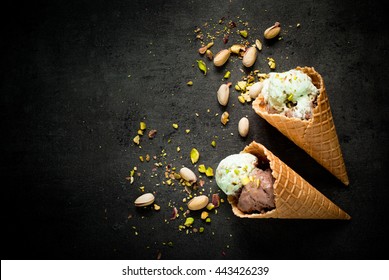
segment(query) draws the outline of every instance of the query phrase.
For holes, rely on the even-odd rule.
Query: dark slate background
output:
[[[385,86],[388,80],[387,52],[388,40],[382,5],[371,1],[148,1],[43,1],[24,3],[12,1],[2,4],[0,85],[2,136],[1,154],[2,200],[1,222],[2,234],[1,259],[157,259],[158,253],[164,259],[375,259],[385,257],[387,246],[388,150],[387,91]],[[277,63],[277,71],[286,71],[297,66],[313,66],[324,78],[351,185],[345,187],[301,150],[253,112],[250,105],[241,105],[234,90],[227,109],[231,115],[229,124],[224,128],[215,114],[224,112],[216,100],[216,91],[226,70],[231,70],[233,84],[242,77],[240,61],[234,59],[218,70],[208,63],[209,73],[205,76],[193,65],[201,56],[197,53],[200,43],[194,39],[194,28],[207,22],[214,27],[222,16],[227,19],[248,21],[250,29],[249,41],[262,37],[263,30],[278,20],[282,25],[282,41],[266,42],[253,68],[268,72],[266,57],[273,57]],[[184,195],[180,187],[155,186],[164,179],[163,168],[152,173],[153,162],[140,163],[138,157],[147,153],[158,156],[158,160],[178,167],[191,165],[188,155],[191,148],[196,147],[201,153],[200,162],[215,168],[223,157],[239,151],[253,140],[262,143],[353,217],[350,221],[250,220],[235,218],[227,203],[222,204],[203,234],[179,232],[178,225],[183,223],[182,218],[168,223],[171,212],[169,202],[181,207]],[[155,191],[161,211],[134,209],[133,202],[143,184],[146,191]],[[155,139],[142,138],[142,150],[131,142],[142,120],[159,131]],[[251,120],[250,133],[245,140],[237,134],[237,121],[246,114]],[[125,178],[135,165],[142,174],[131,186]],[[206,178],[205,194],[218,191],[214,181]],[[211,50],[215,52],[224,46],[219,36]],[[239,37],[234,34],[227,45],[231,45]],[[216,135],[217,148],[209,145]],[[179,123],[179,130],[172,129],[171,123]],[[191,88],[185,84],[190,79],[195,83]],[[196,227],[202,225],[196,212]],[[162,150],[166,151],[166,158],[159,158]]]

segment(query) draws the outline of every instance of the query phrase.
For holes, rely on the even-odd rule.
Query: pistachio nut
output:
[[[268,28],[264,31],[264,35],[265,39],[272,39],[279,35],[279,34],[281,30],[280,23],[278,22],[274,22],[276,23],[272,26]]]
[[[147,206],[153,204],[153,203],[155,199],[154,195],[151,193],[145,193],[137,198],[134,203],[136,207],[142,207]]]
[[[257,56],[257,49],[254,47],[249,47],[246,51],[243,57],[243,58],[242,62],[244,66],[249,67],[250,67],[255,63]]]
[[[222,84],[219,88],[217,92],[217,98],[220,105],[225,106],[227,105],[229,98],[230,92],[229,87],[231,84],[232,83],[228,83],[226,84]]]
[[[235,44],[233,45],[229,48],[232,53],[239,54],[241,50],[244,50],[245,46],[241,44]]]
[[[263,82],[257,82],[255,83],[250,87],[249,92],[249,96],[253,99],[254,99],[261,93],[263,86]]]
[[[244,117],[242,118],[241,118],[238,124],[238,129],[239,133],[242,137],[246,137],[248,135],[249,129],[249,122],[248,118]]]
[[[224,49],[220,51],[214,56],[214,60],[213,61],[215,66],[219,67],[220,66],[224,65],[226,63],[230,56],[230,50],[226,49]]]
[[[186,167],[182,167],[179,172],[182,178],[187,181],[191,183],[195,183],[197,180],[197,178],[194,172],[188,168]]]
[[[195,197],[189,201],[187,205],[189,210],[194,210],[192,211],[200,210],[207,206],[209,202],[209,198],[205,195],[202,195]]]

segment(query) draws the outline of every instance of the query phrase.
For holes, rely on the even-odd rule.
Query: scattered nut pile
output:
[[[263,47],[261,40],[280,40],[281,25],[278,21],[271,26],[265,29],[263,33],[263,38],[251,38],[249,31],[248,23],[241,21],[236,22],[222,18],[218,23],[225,28],[216,31],[214,36],[208,32],[203,31],[201,27],[197,27],[194,31],[196,35],[196,39],[200,41],[201,45],[197,52],[202,56],[204,55],[208,60],[213,61],[213,65],[218,68],[224,66],[233,57],[237,57],[241,62],[243,66],[242,72],[246,72],[250,70],[249,74],[243,77],[235,84],[234,88],[239,94],[237,98],[239,102],[243,104],[252,101],[258,96],[262,89],[263,85],[262,81],[268,77],[267,73],[262,73],[257,69],[252,69],[260,52],[262,51]],[[228,105],[231,94],[230,92],[231,82],[220,84],[220,86],[217,90],[217,99],[220,105],[224,107]],[[247,137],[249,130],[249,120],[244,116],[239,122],[238,127],[238,131],[241,137]],[[222,41],[227,47],[220,50],[214,56],[211,48],[215,46],[215,41],[218,37],[222,36]],[[198,59],[197,62],[198,68],[206,75],[208,68],[206,64],[206,60]],[[221,116],[220,120],[223,125],[227,125],[230,116],[227,110]],[[268,64],[270,70],[276,70],[276,61],[272,58],[267,56]],[[236,28],[236,34],[240,35],[239,40],[234,42],[228,46],[230,39],[234,33]],[[227,71],[223,78],[226,80],[231,78],[231,72]],[[208,28],[208,24],[204,24],[204,29]],[[243,28],[241,30],[239,24]]]

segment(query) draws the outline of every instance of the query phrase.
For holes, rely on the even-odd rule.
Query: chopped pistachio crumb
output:
[[[145,122],[140,122],[140,128],[141,130],[145,130],[146,128],[147,127]]]
[[[211,211],[210,210],[214,209],[214,207],[215,207],[213,203],[210,203],[206,206],[207,210]]]
[[[133,142],[138,145],[139,145],[140,141],[140,137],[141,136],[137,135],[133,138]]]
[[[268,64],[270,68],[270,69],[274,70],[276,68],[276,64],[274,59],[270,57],[266,58],[268,59]]]
[[[216,147],[216,141],[214,139],[211,143],[212,148],[213,147]]]
[[[173,123],[172,126],[173,128],[178,129],[179,126],[177,125],[179,124]]]
[[[239,33],[243,38],[247,38],[248,34],[247,30],[240,30]]]
[[[214,175],[213,170],[211,167],[209,167],[207,168],[205,173],[207,177],[212,177]]]
[[[198,171],[201,173],[205,173],[206,172],[206,168],[204,164],[200,164],[198,167]]]
[[[194,218],[192,217],[187,217],[185,221],[184,226],[189,226],[193,224],[194,220]]]
[[[204,232],[204,227],[200,227],[199,230],[200,233]]]
[[[192,164],[195,164],[199,159],[200,155],[197,149],[193,148],[192,149],[190,153],[190,157]]]
[[[159,211],[161,207],[159,205],[155,204],[152,206],[154,206],[154,210]]]
[[[247,176],[245,176],[240,179],[243,186],[248,184],[250,181],[249,177]]]

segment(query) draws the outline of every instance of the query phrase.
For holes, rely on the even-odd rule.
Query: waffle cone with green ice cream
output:
[[[262,145],[254,141],[243,150],[239,155],[250,155],[256,157],[258,165],[268,166],[273,178],[271,189],[273,193],[268,197],[269,201],[264,203],[264,211],[260,211],[246,212],[242,207],[240,197],[243,193],[242,189],[247,182],[245,182],[255,168],[244,157],[241,162],[237,162],[238,157],[235,155],[235,163],[232,164],[231,171],[222,160],[216,171],[216,181],[218,185],[228,196],[228,200],[232,207],[232,210],[235,215],[242,218],[273,218],[296,219],[342,219],[349,220],[351,217],[316,189],[271,152]],[[236,174],[232,176],[225,176],[227,172]]]
[[[324,82],[320,74],[312,67],[298,67],[294,70],[300,71],[308,76],[314,86],[317,90],[317,95],[315,101],[315,106],[311,108],[312,110],[308,112],[302,112],[306,114],[301,118],[291,115],[274,112],[269,103],[273,101],[271,99],[265,100],[264,94],[260,93],[258,97],[253,101],[252,106],[256,113],[264,119],[306,152],[319,163],[346,185],[348,185],[349,181],[344,161],[336,131]],[[291,105],[294,97],[291,93],[285,98],[289,98]],[[273,98],[274,103],[277,105],[280,100]],[[306,103],[306,100],[301,99],[301,103]],[[299,105],[300,100],[295,103]],[[304,118],[305,115],[309,116]]]

